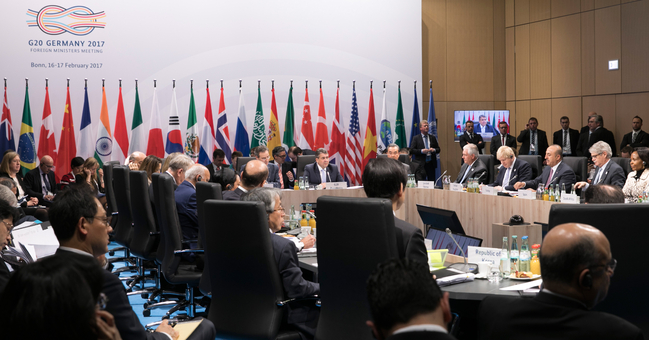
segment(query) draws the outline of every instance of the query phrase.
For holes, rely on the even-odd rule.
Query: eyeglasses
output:
[[[101,310],[105,310],[107,304],[109,300],[106,295],[102,292],[99,295],[97,303],[97,307]]]
[[[9,232],[13,229],[14,225],[10,223],[5,222],[4,220],[0,220],[6,227]]]
[[[280,204],[280,208],[279,209],[275,209],[274,212],[280,211],[278,212],[283,213],[285,214],[285,210]]]
[[[592,157],[593,159],[603,154],[604,153],[597,153],[599,154],[591,155],[591,159]]]
[[[86,217],[87,221],[88,220],[91,224],[95,218],[96,219],[100,221],[104,226],[108,226],[109,224],[108,217],[104,216],[93,216],[91,217]]]
[[[617,265],[617,260],[613,258],[608,262],[609,263],[597,265],[589,267],[589,269],[597,268],[600,267],[604,267],[611,270],[612,275],[613,274]]]

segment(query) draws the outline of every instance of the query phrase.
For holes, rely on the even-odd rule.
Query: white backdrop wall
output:
[[[340,79],[340,110],[345,128],[349,127],[352,91],[352,80],[356,80],[361,136],[365,135],[368,110],[370,80],[374,80],[374,99],[378,134],[381,114],[383,80],[387,80],[387,98],[388,116],[394,132],[397,103],[397,84],[400,79],[407,135],[410,131],[413,103],[413,81],[417,81],[418,103],[421,111],[423,85],[428,96],[427,83],[422,84],[421,0],[384,0],[270,1],[258,0],[236,1],[173,1],[169,0],[60,2],[28,0],[24,1],[4,1],[0,6],[0,28],[4,33],[0,39],[0,77],[8,78],[8,101],[11,109],[15,138],[19,137],[25,91],[25,78],[29,78],[31,111],[37,146],[44,102],[45,78],[49,78],[50,99],[58,148],[66,93],[66,78],[70,78],[71,103],[77,140],[83,105],[84,78],[88,78],[88,86],[93,133],[97,130],[101,105],[101,82],[105,78],[111,129],[114,129],[118,92],[118,79],[122,79],[123,95],[127,126],[130,131],[135,95],[135,79],[139,79],[139,94],[145,128],[149,127],[154,79],[158,82],[158,100],[165,137],[170,107],[172,78],[176,80],[181,132],[186,128],[189,103],[190,79],[193,79],[198,122],[201,127],[205,110],[205,80],[210,78],[210,90],[214,119],[218,111],[220,79],[224,79],[225,101],[232,141],[236,130],[239,78],[243,81],[248,130],[252,134],[257,97],[257,80],[261,80],[264,123],[268,128],[271,100],[271,79],[275,80],[276,96],[280,130],[283,135],[289,84],[293,78],[296,127],[300,122],[304,102],[305,80],[309,79],[309,93],[314,131],[319,101],[319,79],[322,83],[329,130],[334,117],[336,80]],[[96,13],[104,11],[105,28],[97,28],[83,37],[67,33],[50,36],[37,27],[28,27],[28,10],[38,11],[49,4],[66,8],[82,5]],[[66,64],[87,64],[89,68],[70,68]],[[83,47],[57,46],[82,43]],[[69,17],[61,21],[74,22]]]

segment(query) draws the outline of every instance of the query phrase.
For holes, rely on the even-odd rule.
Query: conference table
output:
[[[493,223],[499,223],[508,222],[512,215],[521,215],[526,222],[533,222],[548,223],[550,209],[552,205],[561,203],[536,200],[530,200],[514,197],[496,196],[438,189],[408,188],[405,191],[405,198],[403,206],[396,213],[397,217],[414,225],[424,231],[424,226],[417,211],[417,204],[442,209],[455,211],[467,235],[483,239],[482,247],[492,247],[491,227]],[[326,195],[344,197],[366,197],[363,187],[353,187],[344,189],[316,190],[282,190],[282,203],[287,212],[292,205],[298,209],[301,203],[316,203],[318,197]]]

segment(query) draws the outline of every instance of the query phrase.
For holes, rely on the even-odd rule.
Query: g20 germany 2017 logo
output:
[[[104,11],[95,13],[90,8],[83,6],[74,6],[67,9],[57,5],[48,5],[37,11],[31,9],[27,11],[27,16],[31,18],[27,20],[28,27],[37,27],[46,34],[53,35],[68,33],[79,36],[83,36],[93,32],[95,28],[105,28],[106,23],[97,21],[106,17]]]

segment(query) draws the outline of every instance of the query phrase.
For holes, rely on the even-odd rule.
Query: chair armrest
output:
[[[282,307],[292,302],[296,302],[312,300],[317,300],[317,304],[319,305],[320,300],[318,295],[314,295],[310,296],[301,298],[297,298],[289,299],[281,301],[277,301],[277,306]]]
[[[204,253],[204,249],[181,249],[183,250],[178,250],[174,251],[174,255],[189,253]]]
[[[152,236],[160,236],[161,233],[158,231],[156,232],[150,232],[149,235]]]
[[[114,212],[110,215],[113,216],[119,215],[119,212],[115,211],[117,212]]]

